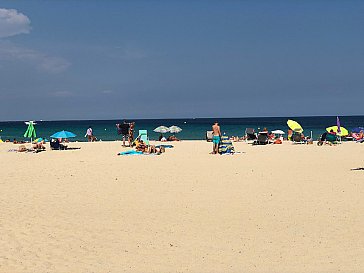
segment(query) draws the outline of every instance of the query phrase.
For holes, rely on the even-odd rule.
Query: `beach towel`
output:
[[[156,148],[164,147],[165,148],[174,148],[174,146],[172,145],[157,145]]]
[[[235,153],[235,150],[231,140],[226,136],[222,136],[221,139],[219,147],[219,153],[222,154],[231,154]]]
[[[129,151],[126,151],[118,153],[118,155],[141,155],[144,153],[140,151],[131,150],[127,150]]]

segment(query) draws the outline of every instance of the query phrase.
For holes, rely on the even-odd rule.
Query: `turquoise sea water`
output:
[[[172,119],[159,119],[127,120],[136,122],[136,136],[139,129],[147,129],[151,139],[157,139],[159,134],[153,132],[153,129],[161,125],[168,126],[177,125],[184,130],[176,136],[182,139],[191,140],[200,140],[205,138],[205,132],[211,129],[212,123],[216,120],[220,123],[222,132],[230,136],[243,136],[246,128],[252,127],[258,130],[266,127],[270,130],[280,129],[287,132],[287,119],[293,119],[300,123],[304,130],[304,135],[309,135],[311,130],[315,139],[328,127],[336,124],[336,116],[324,116],[322,117],[277,117],[255,118],[220,118]],[[54,133],[61,130],[67,130],[77,134],[75,140],[82,141],[86,141],[84,136],[88,126],[92,126],[95,136],[103,141],[120,139],[116,130],[115,124],[123,122],[120,120],[74,120],[70,121],[37,121],[36,130],[38,137],[48,138]],[[24,140],[23,135],[27,127],[22,120],[15,122],[0,122],[0,135],[3,140],[8,139],[12,139]],[[364,116],[340,116],[341,125],[349,130],[355,127],[364,126]]]

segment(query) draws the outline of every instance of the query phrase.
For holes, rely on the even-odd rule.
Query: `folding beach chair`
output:
[[[252,140],[256,140],[257,138],[257,134],[256,136],[255,129],[253,128],[246,128],[245,133],[246,138],[244,139],[247,141]]]
[[[306,144],[307,142],[303,139],[301,134],[299,133],[294,133],[292,136],[292,140],[293,144]]]
[[[213,139],[213,131],[206,131],[206,141],[211,142]]]
[[[147,130],[139,130],[139,134],[137,138],[133,141],[135,142],[136,139],[140,139],[141,140],[148,146],[149,146],[149,139]]]
[[[256,140],[253,143],[253,145],[265,145],[269,143],[268,140],[269,138],[267,133],[259,133]]]

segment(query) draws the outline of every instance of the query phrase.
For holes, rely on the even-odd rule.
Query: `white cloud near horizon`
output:
[[[16,35],[21,34],[25,34],[29,33],[31,29],[30,24],[31,22],[29,18],[25,15],[21,13],[14,9],[8,9],[0,8],[0,38],[10,37]]]
[[[63,91],[56,91],[48,94],[53,97],[64,98],[70,97],[74,96],[74,93],[71,92],[66,90],[61,90]]]
[[[39,70],[44,71],[50,73],[60,73],[66,70],[71,64],[70,62],[63,58],[48,55],[35,50],[25,48],[17,46],[9,42],[0,42],[0,60],[21,61],[19,62],[29,63],[35,66]]]

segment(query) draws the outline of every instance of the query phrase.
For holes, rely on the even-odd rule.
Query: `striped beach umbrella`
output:
[[[160,126],[156,128],[153,130],[153,131],[157,133],[162,133],[162,134],[166,133],[170,131],[168,127],[164,126]]]
[[[170,128],[169,126],[169,131],[174,134],[174,133],[178,133],[182,131],[182,129],[180,127],[176,126],[171,126]]]

